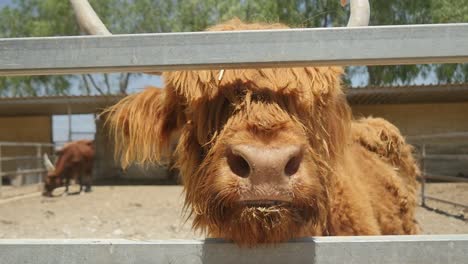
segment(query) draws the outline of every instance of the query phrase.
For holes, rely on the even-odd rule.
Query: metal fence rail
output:
[[[167,263],[264,263],[311,263],[322,264],[335,263],[384,264],[388,263],[441,264],[465,264],[468,257],[468,235],[435,235],[431,236],[385,236],[363,237],[318,237],[303,239],[288,243],[251,249],[247,248],[240,248],[233,244],[214,239],[203,241],[138,241],[118,239],[102,240],[97,239],[91,240],[0,240],[0,263],[46,264],[63,263],[71,264],[78,263],[137,263],[141,264],[150,263],[162,264]]]
[[[422,206],[426,206],[426,200],[431,200],[456,206],[468,209],[468,205],[446,200],[426,194],[426,180],[433,180],[447,182],[453,182],[468,183],[468,178],[443,175],[435,175],[428,172],[426,168],[426,164],[428,160],[462,161],[468,160],[468,154],[427,154],[426,148],[428,144],[426,142],[427,140],[440,139],[450,140],[451,139],[461,139],[465,140],[468,139],[468,132],[452,132],[450,133],[443,133],[412,136],[408,136],[407,139],[418,143],[421,147],[421,152],[416,156],[420,160],[421,172],[421,192],[420,197]]]
[[[46,37],[32,38],[0,39],[0,75],[18,75],[61,74],[95,72],[141,72],[217,68],[215,69],[229,68],[252,67],[339,65],[375,65],[433,63],[456,63],[468,62],[468,24],[450,24],[386,26],[347,28],[325,28],[220,32],[204,32],[143,34],[100,36]]]
[[[426,180],[435,180],[447,182],[468,182],[468,179],[463,178],[459,177],[436,175],[432,175],[426,171],[426,161],[431,159],[435,159],[435,157],[443,157],[444,160],[460,160],[460,156],[467,156],[465,155],[451,155],[447,154],[441,155],[426,155],[426,144],[422,145],[420,160],[421,164],[421,205],[426,207],[426,200],[431,200],[435,201],[465,208],[468,208],[468,205],[457,203],[428,195],[426,193]]]
[[[30,142],[10,142],[0,141],[0,146],[9,147],[53,147],[54,145],[55,144],[49,143]]]
[[[26,142],[4,142],[0,141],[0,199],[3,195],[2,189],[3,183],[3,177],[10,175],[23,175],[38,174],[42,179],[42,175],[47,172],[44,168],[42,161],[42,155],[45,149],[50,148],[51,150],[54,146],[54,144],[48,143]],[[18,160],[22,161],[27,160],[36,161],[36,168],[30,169],[26,169],[11,171],[4,171],[3,164],[5,162],[18,161]],[[3,156],[4,149],[7,148],[14,148],[35,148],[35,156]],[[38,185],[39,189],[40,188],[42,180],[41,178]]]
[[[5,172],[1,172],[0,175],[1,176],[9,175],[14,174],[31,174],[44,173],[48,171],[45,169],[27,169],[25,170],[9,171]]]
[[[432,180],[447,182],[461,182],[468,183],[468,178],[458,177],[442,175],[436,175],[425,173],[424,177],[427,179]]]

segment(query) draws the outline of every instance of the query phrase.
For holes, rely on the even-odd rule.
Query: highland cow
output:
[[[124,168],[132,163],[157,163],[168,153],[171,134],[181,134],[176,150],[176,166],[181,172],[185,193],[185,206],[193,218],[193,228],[207,232],[207,236],[224,238],[240,245],[254,246],[263,243],[276,243],[307,236],[415,234],[419,230],[414,218],[416,203],[415,199],[416,181],[419,172],[411,153],[411,147],[407,145],[397,129],[385,120],[372,118],[353,120],[350,109],[341,86],[342,69],[338,67],[300,67],[294,68],[242,69],[177,71],[164,73],[165,89],[148,88],[141,93],[129,96],[108,110],[108,123],[115,139],[116,151]],[[235,19],[208,29],[214,31],[288,28],[280,24],[247,24]],[[356,11],[361,4],[368,7],[368,1],[353,1]],[[350,19],[350,25],[361,23],[361,19]],[[98,32],[98,27],[88,32]]]
[[[418,229],[414,218],[416,179],[419,172],[411,153],[411,149],[394,126],[382,119],[370,119],[353,120],[340,81],[343,70],[337,67],[308,67],[302,68],[242,69],[225,70],[221,79],[219,70],[164,72],[165,86],[163,90],[149,88],[144,92],[130,96],[111,108],[109,120],[123,167],[133,162],[144,163],[157,163],[167,149],[170,135],[179,129],[181,136],[176,150],[177,160],[176,165],[181,171],[185,193],[185,205],[194,217],[193,227],[205,231],[210,237],[221,237],[243,245],[281,242],[293,238],[309,236],[340,235],[416,234]],[[248,30],[285,27],[283,25],[245,24],[236,19],[214,27],[209,30]]]

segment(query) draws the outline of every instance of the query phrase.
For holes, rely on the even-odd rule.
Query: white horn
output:
[[[47,154],[48,153],[44,153],[43,157],[44,165],[46,168],[48,172],[52,172],[56,169],[52,162],[50,160]]]
[[[76,16],[78,23],[82,29],[88,34],[93,35],[113,35],[106,27],[93,9],[91,5],[89,4],[88,0],[70,0],[72,6]]]
[[[107,28],[87,0],[69,0],[75,13],[76,18],[80,28],[90,35],[113,35]],[[161,72],[151,72],[150,74],[157,75],[161,75]]]
[[[370,13],[370,8],[369,1],[367,0],[350,0],[350,16],[348,22],[347,27],[354,27],[367,26],[369,25]],[[345,6],[347,2],[347,0],[341,0],[341,5]]]

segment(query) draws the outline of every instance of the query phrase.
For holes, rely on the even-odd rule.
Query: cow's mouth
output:
[[[285,201],[279,200],[245,200],[240,202],[243,205],[249,207],[265,207],[282,206],[287,205],[290,203]]]

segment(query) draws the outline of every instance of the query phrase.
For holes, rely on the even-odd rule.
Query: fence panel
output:
[[[468,154],[446,154],[444,153],[428,154],[427,149],[428,145],[441,145],[441,143],[431,143],[431,140],[453,140],[458,139],[466,142],[468,138],[468,132],[453,132],[449,133],[429,134],[425,135],[409,136],[407,138],[412,144],[420,146],[420,152],[415,156],[420,160],[421,176],[421,205],[426,207],[426,200],[431,200],[464,208],[468,208],[468,205],[446,200],[426,194],[426,184],[427,180],[431,180],[456,183],[468,183],[468,178],[464,177],[458,177],[447,175],[439,175],[428,172],[427,165],[428,161],[434,160],[439,161],[464,161],[468,160]]]
[[[48,150],[50,155],[51,150],[53,151],[54,145],[49,143],[17,142],[0,142],[0,198],[8,196],[2,181],[6,178],[10,181],[10,186],[22,186],[28,184],[32,180],[37,186],[36,191],[39,190],[42,184],[42,177],[47,172],[42,163],[42,154]],[[32,189],[10,188],[9,195],[13,196],[33,191]],[[13,148],[20,149],[30,149],[23,152],[27,155],[12,155],[10,150],[10,155],[6,155],[7,151]],[[36,180],[32,178],[36,176]]]
[[[117,263],[121,264],[132,263],[204,263],[208,264],[215,263],[312,263],[322,264],[335,263],[384,264],[388,263],[441,264],[465,264],[468,257],[468,235],[439,235],[437,236],[395,236],[351,237],[317,237],[298,240],[273,246],[271,245],[253,249],[239,247],[233,244],[214,239],[209,239],[205,241],[137,241],[117,239],[105,240],[0,240],[0,263],[48,264],[61,263]]]

